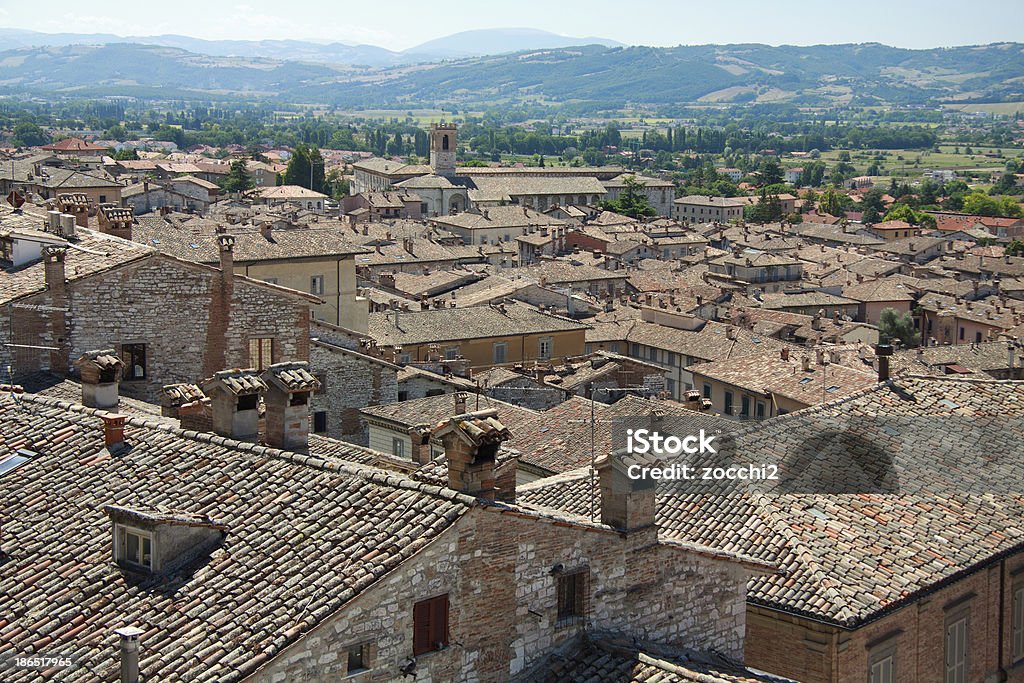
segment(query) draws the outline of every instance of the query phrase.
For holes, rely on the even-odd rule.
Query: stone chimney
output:
[[[309,444],[309,406],[312,393],[320,388],[320,383],[310,371],[308,362],[297,361],[273,364],[262,373],[261,378],[266,386],[264,400],[266,408],[265,421],[265,440],[268,445],[285,450],[298,451],[307,451]]]
[[[496,498],[496,456],[502,442],[511,437],[509,430],[497,420],[497,410],[491,409],[454,416],[439,425],[434,434],[443,441],[448,468],[449,487],[471,496],[491,500]],[[508,499],[508,492],[504,492],[503,499]]]
[[[235,237],[221,232],[217,237],[219,248],[219,255],[220,267],[224,283],[233,287],[233,250],[235,243]]]
[[[888,381],[890,377],[890,357],[893,351],[892,346],[885,344],[878,344],[875,349],[875,353],[878,361],[878,382],[884,382]]]
[[[597,463],[600,491],[601,522],[618,530],[629,533],[647,529],[656,530],[655,522],[656,504],[655,500],[656,486],[653,479],[633,479],[628,476],[628,465],[636,458],[625,450],[621,450],[605,457]]]
[[[161,415],[165,417],[179,418],[182,411],[182,407],[207,398],[197,384],[185,383],[166,385],[162,387],[160,396]]]
[[[82,404],[87,407],[108,410],[116,410],[119,402],[119,384],[123,372],[124,364],[113,349],[89,351],[80,356],[74,363],[79,372],[82,386]]]
[[[780,358],[784,361],[788,361],[790,356],[790,351],[788,347],[782,347],[780,350]]]
[[[801,367],[802,371],[806,372],[810,371],[811,364],[811,360],[809,356],[805,355],[801,357]]]
[[[258,436],[258,408],[261,395],[268,387],[254,369],[232,369],[218,372],[204,382],[203,389],[211,399],[213,428],[214,432],[220,435],[238,440],[255,442]]]
[[[140,659],[140,647],[139,638],[145,631],[134,626],[127,626],[114,631],[120,638],[120,683],[139,683],[140,679],[139,663]]]
[[[466,412],[467,395],[463,392],[455,392],[454,397],[455,404],[454,406],[456,415],[462,414]]]

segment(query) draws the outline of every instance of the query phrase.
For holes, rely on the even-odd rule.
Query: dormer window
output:
[[[150,532],[139,529],[117,524],[115,528],[116,543],[115,550],[115,559],[119,562],[152,571],[153,567],[153,537]]]

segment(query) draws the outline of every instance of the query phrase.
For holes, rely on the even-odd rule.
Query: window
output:
[[[703,398],[708,399],[712,399],[712,387],[708,384],[703,384]]]
[[[392,452],[395,456],[400,457],[404,457],[404,439],[395,436],[392,440]]]
[[[117,525],[117,560],[151,570],[153,566],[152,561],[152,535],[148,532]]]
[[[316,295],[322,295],[324,292],[324,279],[323,275],[313,275],[310,279],[310,293]]]
[[[576,623],[582,620],[585,612],[585,598],[587,573],[585,569],[557,577],[557,624],[561,626]]]
[[[412,362],[412,353],[403,353],[399,355],[399,364],[407,364]]]
[[[869,683],[891,683],[895,680],[894,675],[895,668],[894,655],[889,653],[889,655],[875,659],[871,662],[870,671]]]
[[[445,350],[445,360],[456,360],[459,356],[459,347],[455,346],[456,347],[450,347]]]
[[[402,401],[408,400],[409,392],[406,390],[402,390],[397,392],[397,401],[401,402]]]
[[[448,645],[448,620],[449,604],[448,593],[440,596],[419,602],[414,605],[413,616],[413,655],[418,656],[425,653],[442,649]]]
[[[732,392],[726,391],[724,395],[724,414],[729,415],[733,415],[733,396]]]
[[[498,342],[493,344],[493,362],[496,364],[503,364],[507,362],[507,351],[508,345],[504,342]]]
[[[1012,657],[1014,662],[1024,659],[1024,587],[1020,587],[1015,590],[1013,594],[1012,641]]]
[[[144,380],[146,377],[146,344],[124,344],[122,347],[122,357],[125,367],[123,373],[123,379],[127,381],[138,380]]]
[[[616,342],[610,344],[609,348],[610,352],[615,353],[619,353],[619,344]]]
[[[347,658],[347,673],[351,674],[370,669],[370,648],[369,644],[362,644],[348,649]]]
[[[761,419],[765,417],[766,407],[765,403],[761,401],[757,401],[755,404],[755,418]]]
[[[107,202],[107,199],[106,195],[99,195],[99,203],[102,204]]]
[[[553,339],[550,337],[542,337],[539,341],[539,359],[549,359],[552,357],[553,349]]]
[[[750,416],[750,400],[748,396],[745,395],[741,397],[741,416]]]
[[[981,343],[982,341],[982,333],[978,330],[975,335],[975,342],[977,343]]]
[[[251,368],[261,371],[272,365],[273,338],[251,338],[249,341],[249,364]]]
[[[314,433],[323,433],[327,431],[327,411],[315,411],[313,417],[313,429]]]
[[[959,329],[959,339],[964,341],[965,337],[965,329],[962,325]]]
[[[965,615],[947,622],[946,626],[945,647],[946,677],[946,683],[967,683],[967,616]]]

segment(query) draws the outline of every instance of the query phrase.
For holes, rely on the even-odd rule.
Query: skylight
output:
[[[36,452],[26,449],[19,449],[4,458],[0,459],[0,477],[37,456]]]
[[[799,382],[799,384],[804,385],[809,383],[813,381],[813,377],[803,377]]]

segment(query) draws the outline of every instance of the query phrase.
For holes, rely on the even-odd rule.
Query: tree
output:
[[[51,140],[44,130],[36,124],[29,122],[23,122],[16,125],[13,130],[14,136],[13,141],[16,146],[40,146],[48,144]]]
[[[236,160],[231,164],[228,176],[224,179],[222,187],[225,192],[243,192],[254,187],[254,182],[250,176],[246,168],[245,162],[241,160]]]
[[[1019,203],[1009,197],[999,199],[992,197],[981,191],[974,191],[963,198],[963,211],[968,214],[988,216],[1021,217],[1022,211]]]
[[[878,325],[880,343],[888,344],[897,339],[905,347],[917,346],[920,341],[920,336],[914,324],[912,315],[908,312],[902,314],[891,308],[886,308],[881,311]]]
[[[884,221],[891,221],[898,220],[906,222],[910,224],[928,228],[932,228],[936,227],[936,221],[933,216],[922,211],[917,210],[905,203],[896,203],[891,206],[889,211],[885,214]]]
[[[646,195],[642,190],[645,185],[642,181],[637,180],[635,176],[626,176],[623,180],[624,187],[616,200],[600,202],[600,208],[634,218],[638,218],[656,215],[656,210],[650,204]]]
[[[295,149],[286,169],[283,181],[284,185],[298,185],[322,193],[325,175],[324,168],[324,161],[318,148],[309,146],[301,142]]]
[[[113,158],[118,161],[127,160],[139,160],[139,156],[134,148],[124,148],[114,154]]]
[[[325,179],[325,183],[332,197],[337,200],[341,200],[350,193],[350,186],[349,181],[345,179],[344,175],[341,169],[335,168],[328,173]]]
[[[835,188],[830,187],[821,194],[819,200],[819,207],[828,214],[839,217],[845,215],[846,205],[849,200],[847,196],[837,192]]]
[[[782,183],[784,180],[784,173],[778,161],[772,158],[764,160],[759,169],[762,184],[768,186]]]
[[[1024,241],[1016,239],[1008,243],[1005,249],[1005,255],[1010,256],[1024,256]]]

